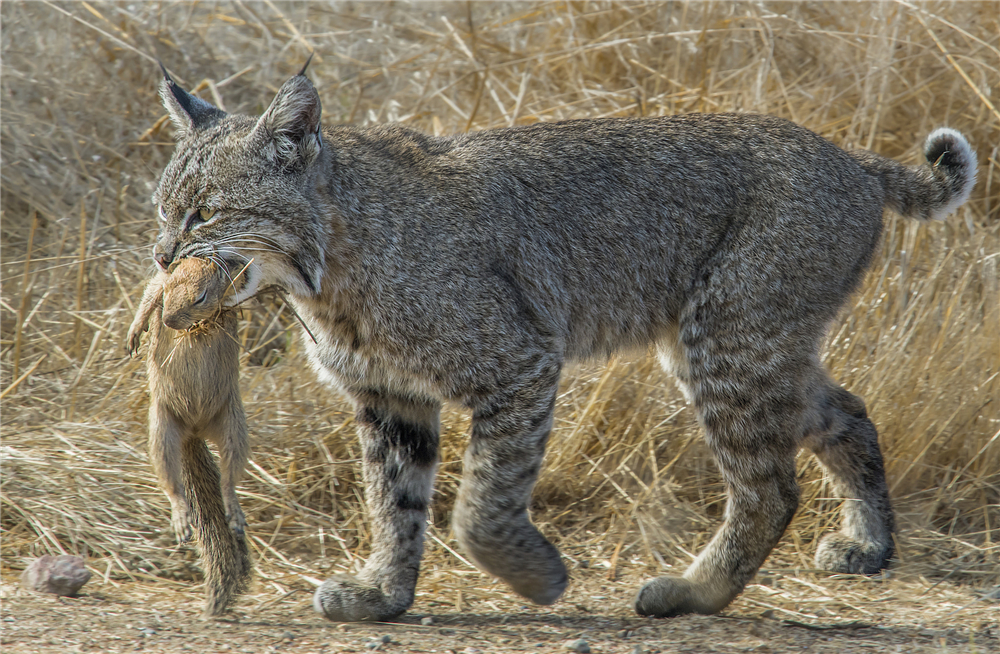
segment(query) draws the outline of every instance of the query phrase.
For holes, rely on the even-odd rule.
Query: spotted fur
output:
[[[831,381],[818,360],[819,343],[831,320],[860,283],[880,238],[884,206],[917,218],[936,216],[964,201],[975,179],[975,157],[958,132],[939,132],[927,142],[928,166],[906,167],[869,152],[846,152],[802,127],[776,117],[734,114],[570,121],[435,138],[400,125],[320,127],[320,98],[305,76],[288,80],[262,118],[186,111],[175,86],[162,92],[181,138],[153,199],[166,217],[155,251],[163,266],[180,257],[212,255],[249,268],[245,296],[273,284],[283,288],[316,339],[305,343],[316,373],[354,401],[373,539],[372,553],[359,575],[330,578],[314,594],[315,608],[331,620],[388,620],[405,611],[413,599],[435,466],[441,402],[459,403],[472,412],[472,431],[453,519],[455,534],[473,561],[533,602],[555,602],[568,583],[558,551],[529,521],[528,505],[552,424],[557,385],[564,363],[653,344],[694,406],[726,482],[728,502],[722,527],[682,577],[655,578],[638,592],[634,608],[644,616],[719,611],[737,596],[781,536],[799,504],[793,457],[801,446],[815,452],[846,502],[842,530],[820,542],[817,564],[837,572],[874,573],[891,557],[893,519],[875,430],[860,400]],[[203,208],[221,217],[202,227],[184,221]]]

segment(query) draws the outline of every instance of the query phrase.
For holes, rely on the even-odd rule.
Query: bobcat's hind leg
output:
[[[712,307],[698,306],[688,330],[682,330],[676,339],[659,344],[661,360],[676,374],[695,408],[726,485],[727,503],[721,528],[681,577],[663,576],[646,583],[635,596],[634,608],[641,616],[668,617],[689,613],[713,614],[723,609],[739,594],[775,546],[797,510],[799,493],[795,475],[795,454],[807,404],[803,386],[811,342],[799,342],[779,324],[761,334],[748,334],[747,324],[712,313]]]
[[[453,515],[453,524],[456,537],[479,567],[509,583],[514,591],[538,604],[551,604],[561,596],[568,583],[567,573],[558,551],[531,523],[527,510],[532,490],[541,466],[545,447],[551,428],[560,367],[559,361],[543,361],[538,365],[534,379],[522,380],[517,387],[505,389],[498,396],[485,399],[474,410],[471,442],[465,454],[463,477]]]
[[[190,504],[185,492],[182,473],[182,439],[190,436],[185,428],[171,411],[154,397],[149,407],[149,425],[148,454],[161,488],[167,496],[171,505],[171,524],[178,542],[187,542],[192,538],[193,532],[190,519],[191,513]]]
[[[876,429],[868,418],[863,401],[830,381],[818,408],[824,429],[807,437],[802,444],[814,453],[827,473],[835,492],[844,499],[841,531],[824,535],[819,545],[815,559],[818,568],[840,573],[875,574],[887,566],[894,550],[892,535],[894,521]]]
[[[357,405],[356,419],[362,447],[364,483],[372,530],[372,550],[365,566],[357,576],[337,575],[325,581],[314,594],[314,608],[333,622],[392,620],[408,609],[413,601],[422,553],[427,510],[438,456],[440,404],[436,401],[394,397],[373,392],[355,394]]]

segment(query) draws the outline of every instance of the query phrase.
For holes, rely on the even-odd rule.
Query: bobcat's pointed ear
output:
[[[307,164],[312,162],[319,154],[322,148],[321,123],[321,104],[319,96],[313,84],[304,75],[299,74],[285,82],[267,110],[258,120],[254,133],[266,141],[269,153],[272,159],[285,165],[291,164],[299,160]]]
[[[214,124],[227,114],[213,105],[190,94],[182,88],[171,78],[163,64],[159,62],[164,78],[160,85],[160,96],[175,128],[175,133],[178,139],[184,138],[194,132]]]

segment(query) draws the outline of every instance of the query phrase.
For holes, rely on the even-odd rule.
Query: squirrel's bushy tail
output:
[[[184,440],[182,452],[184,481],[193,512],[201,548],[202,567],[207,587],[205,614],[213,617],[222,614],[237,596],[248,589],[252,568],[245,537],[238,537],[229,526],[222,497],[220,472],[206,442],[200,438],[190,438]]]
[[[907,217],[922,219],[943,219],[964,203],[968,199],[976,180],[976,156],[966,138],[956,130],[940,127],[929,135],[924,145],[924,154],[928,164],[919,166],[909,167],[869,151],[859,150],[849,152],[866,171],[880,180],[885,191],[885,206]]]

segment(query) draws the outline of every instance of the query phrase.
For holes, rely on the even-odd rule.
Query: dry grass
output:
[[[970,202],[944,224],[919,225],[890,217],[880,257],[853,306],[832,329],[824,354],[836,378],[866,399],[881,436],[900,524],[898,571],[935,582],[962,582],[984,593],[1000,582],[1000,153],[1000,123],[995,91],[1000,85],[1000,32],[995,3],[822,3],[299,4],[237,1],[222,3],[2,3],[2,22],[2,394],[2,565],[9,570],[38,553],[81,552],[108,584],[127,577],[165,585],[192,577],[193,551],[171,546],[168,502],[157,489],[145,452],[145,389],[141,363],[123,358],[122,342],[151,265],[149,250],[157,225],[147,198],[173,147],[156,94],[159,56],[187,87],[231,111],[260,112],[280,84],[315,49],[310,75],[319,88],[328,122],[404,122],[436,134],[567,118],[732,110],[774,113],[798,121],[844,147],[866,147],[911,163],[919,160],[919,142],[934,126],[949,125],[965,132],[979,152],[980,181]],[[585,559],[649,574],[664,566],[683,566],[707,540],[723,508],[722,485],[689,409],[649,357],[577,368],[564,383],[545,471],[536,492],[535,517],[575,562]],[[281,593],[334,570],[351,569],[368,548],[352,423],[346,405],[305,373],[298,327],[280,301],[269,301],[245,314],[243,388],[253,440],[254,460],[241,490],[263,589]],[[469,571],[449,537],[447,521],[458,478],[467,417],[447,414],[425,590]],[[767,568],[808,572],[816,538],[837,522],[837,506],[812,459],[801,458],[802,509]]]

